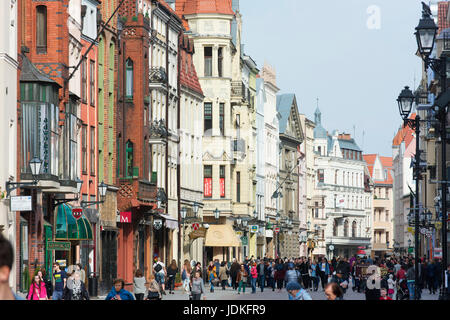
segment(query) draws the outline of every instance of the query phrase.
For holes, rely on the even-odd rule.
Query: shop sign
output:
[[[199,229],[200,227],[199,223],[193,223],[192,225],[192,229],[195,231]]]
[[[153,223],[153,225],[156,230],[160,230],[161,229],[163,224],[162,219],[155,219]]]
[[[189,234],[190,239],[194,240],[198,238],[204,238],[206,237],[207,229],[202,227],[194,231]]]
[[[11,211],[31,211],[32,209],[32,197],[30,196],[11,196],[10,204],[11,206]]]
[[[67,266],[67,262],[64,258],[64,260],[56,260],[56,261],[60,266],[61,268],[65,268]]]
[[[434,258],[437,259],[441,259],[442,257],[442,248],[435,248],[433,254],[434,254]]]
[[[246,246],[247,244],[248,246],[248,237],[244,236],[240,238],[242,243],[242,245]]]
[[[133,222],[131,220],[131,212],[120,212],[120,221],[118,222],[123,223],[129,223]]]
[[[70,251],[71,247],[71,243],[69,242],[61,242],[49,241],[51,242],[47,242],[47,248],[48,250],[65,251]]]
[[[204,197],[212,197],[212,178],[204,178]]]
[[[280,231],[280,228],[278,227],[277,226],[274,230],[276,234],[277,232],[277,235]]]
[[[253,225],[251,226],[250,227],[250,232],[253,233],[257,233],[259,228],[258,225]]]
[[[75,219],[78,220],[82,217],[82,209],[80,208],[76,208],[72,209],[72,214]]]

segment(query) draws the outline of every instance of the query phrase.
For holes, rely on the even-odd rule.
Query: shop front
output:
[[[240,250],[241,242],[233,229],[231,225],[224,225],[210,225],[208,230],[206,234],[205,243],[205,258],[204,265],[207,266],[210,261],[214,261],[216,258],[220,261],[231,261],[233,257],[233,251],[236,257],[238,257],[241,255]]]

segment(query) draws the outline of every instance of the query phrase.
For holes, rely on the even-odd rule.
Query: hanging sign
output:
[[[199,223],[193,223],[192,225],[192,229],[195,231],[199,229],[200,227]]]
[[[221,197],[225,197],[225,178],[220,178],[220,195]]]
[[[280,228],[278,227],[277,226],[274,230],[276,234],[277,232],[277,235],[280,231]]]
[[[204,178],[204,197],[212,197],[212,178]]]
[[[32,197],[30,196],[11,196],[10,202],[11,210],[12,211],[31,211],[32,209]]]
[[[153,223],[153,225],[156,230],[160,230],[161,229],[163,224],[162,219],[155,219]]]
[[[120,212],[120,223],[129,223],[133,222],[131,220],[131,212]]]
[[[259,228],[258,225],[253,225],[251,226],[250,227],[250,232],[253,233],[257,233]]]
[[[81,218],[83,213],[82,214],[82,209],[80,208],[76,208],[72,209],[72,214],[75,219],[78,220]]]

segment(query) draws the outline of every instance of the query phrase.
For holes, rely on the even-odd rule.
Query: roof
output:
[[[180,39],[180,50],[181,54],[180,73],[180,84],[194,91],[203,95],[202,89],[198,79],[195,66],[193,62],[193,57],[194,49],[193,40],[188,37],[187,35],[183,35]],[[187,64],[185,63],[187,59]]]
[[[56,85],[60,87],[60,85],[56,82],[43,73],[37,69],[35,65],[31,62],[25,54],[23,54],[22,57],[22,64],[20,76],[20,82],[42,82],[51,84]]]
[[[326,139],[328,135],[327,131],[323,127],[321,123],[321,113],[318,107],[317,108],[314,114],[315,116],[315,122],[316,126],[314,129],[314,138],[317,139]]]
[[[371,177],[374,183],[374,184],[378,184],[387,185],[393,184],[393,179],[391,174],[392,170],[393,161],[392,157],[385,157],[379,156],[376,154],[370,154],[366,155],[363,155],[364,160],[366,163]],[[383,180],[375,180],[374,177],[374,171],[373,173],[375,163],[377,158],[380,160],[382,167],[383,171],[387,169],[387,179]]]
[[[234,15],[234,12],[232,8],[232,0],[176,0],[176,10],[178,14],[183,15],[203,13],[214,13],[223,14]]]
[[[352,137],[350,140],[344,139],[338,139],[340,148],[343,149],[352,150],[362,152],[362,151],[356,143],[354,139]]]
[[[397,146],[401,145],[402,142],[405,142],[405,148],[407,148],[413,139],[414,137],[414,131],[408,126],[405,127],[404,124],[399,130],[393,140],[393,146]],[[415,112],[408,118],[414,120],[416,116]]]
[[[287,127],[288,120],[291,113],[291,110],[292,106],[295,96],[294,94],[283,94],[281,95],[277,95],[277,111],[281,114],[281,118],[279,122],[279,132],[284,134]]]

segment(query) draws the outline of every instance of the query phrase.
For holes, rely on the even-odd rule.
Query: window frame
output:
[[[48,42],[48,36],[47,32],[48,28],[48,11],[47,6],[43,5],[37,5],[36,8],[36,53],[39,54],[47,54]],[[43,26],[42,27],[40,26],[41,22],[39,21],[40,17],[43,21],[42,22]],[[41,12],[40,13],[40,9],[45,9]],[[41,27],[44,30],[40,30]],[[42,43],[40,43],[41,41],[42,39]]]

